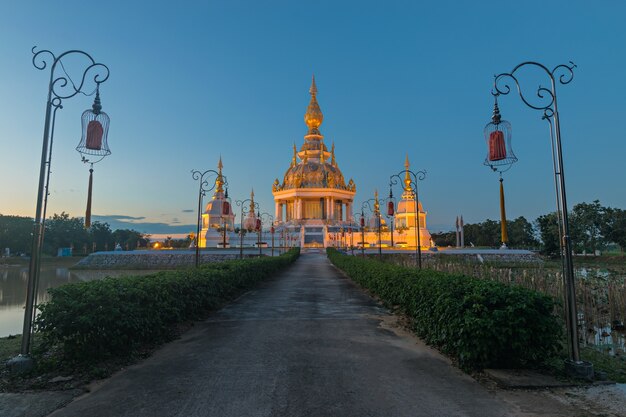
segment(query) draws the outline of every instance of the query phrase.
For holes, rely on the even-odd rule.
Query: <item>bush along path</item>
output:
[[[299,249],[295,248],[280,256],[205,264],[197,268],[160,272],[152,275],[120,277],[66,285],[49,290],[51,300],[41,306],[35,322],[41,345],[39,349],[43,352],[57,352],[63,362],[77,364],[92,364],[112,358],[117,359],[131,356],[141,350],[171,340],[175,334],[177,325],[206,317],[209,312],[218,308],[295,261],[299,255]]]
[[[410,317],[416,334],[427,343],[436,347],[456,360],[461,368],[467,371],[494,368],[538,367],[557,355],[561,348],[563,327],[555,313],[555,303],[552,298],[531,290],[468,276],[440,272],[426,269],[418,270],[382,263],[376,260],[344,255],[331,248],[326,251],[332,263],[363,287],[368,289],[389,306],[395,306]]]

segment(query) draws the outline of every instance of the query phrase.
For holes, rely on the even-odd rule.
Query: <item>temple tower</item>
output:
[[[342,173],[336,161],[334,143],[330,152],[324,143],[324,138],[319,129],[324,117],[317,101],[317,89],[314,76],[309,92],[312,95],[303,119],[309,130],[304,137],[304,143],[298,151],[294,143],[292,160],[281,182],[278,178],[273,183],[273,193],[275,204],[275,221],[278,226],[300,235],[301,246],[328,246],[328,234],[336,229],[352,222],[352,206],[357,187],[352,179],[346,184]]]

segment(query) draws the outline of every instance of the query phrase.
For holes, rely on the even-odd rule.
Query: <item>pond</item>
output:
[[[28,276],[28,266],[8,266],[0,265],[0,337],[22,333]],[[145,275],[158,271],[140,270],[126,271],[98,270],[80,271],[69,270],[67,266],[49,265],[44,264],[41,268],[40,281],[37,298],[39,303],[49,300],[47,290],[68,283],[80,282],[101,279],[107,276],[138,275]]]

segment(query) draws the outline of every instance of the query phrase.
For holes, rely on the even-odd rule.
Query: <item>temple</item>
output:
[[[426,227],[426,213],[417,198],[408,172],[410,167],[407,155],[405,162],[405,176],[402,187],[403,193],[394,213],[385,220],[385,216],[380,209],[380,201],[376,191],[367,222],[363,221],[363,228],[359,227],[360,219],[353,219],[353,204],[356,191],[356,186],[352,178],[346,183],[336,160],[334,142],[329,153],[319,128],[323,121],[323,115],[317,100],[317,89],[314,76],[309,91],[311,98],[304,117],[308,130],[303,143],[298,151],[294,143],[292,160],[281,181],[277,178],[273,185],[273,193],[275,204],[275,224],[282,233],[295,237],[302,247],[355,246],[378,246],[414,247],[418,245],[429,248],[432,244],[431,236]],[[416,231],[419,224],[419,235]],[[420,221],[416,225],[416,217]]]
[[[234,219],[234,214],[228,198],[228,190],[224,191],[225,180],[222,172],[223,166],[221,156],[218,165],[218,174],[215,181],[214,193],[211,199],[207,204],[205,210],[202,214],[202,227],[199,238],[199,247],[229,247],[229,232],[233,231]]]
[[[329,152],[324,142],[324,136],[320,133],[319,128],[323,121],[323,115],[317,100],[317,89],[313,78],[310,90],[311,99],[303,119],[309,130],[304,137],[304,142],[298,152],[294,143],[292,160],[281,183],[277,178],[273,185],[273,194],[275,202],[275,223],[291,233],[297,233],[302,247],[316,247],[329,246],[329,233],[333,228],[352,223],[352,206],[357,187],[351,178],[346,185],[342,172],[338,166],[335,155],[334,144]]]

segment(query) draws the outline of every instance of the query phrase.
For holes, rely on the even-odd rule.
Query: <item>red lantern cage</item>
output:
[[[485,126],[484,133],[487,149],[487,153],[484,164],[492,168],[493,170],[500,171],[518,160],[514,153],[511,145],[512,133],[511,125],[507,120],[502,120],[498,106],[497,99],[495,95],[495,100],[492,121]]]

